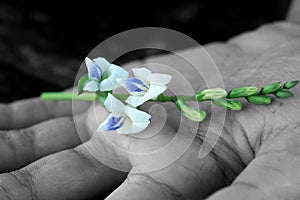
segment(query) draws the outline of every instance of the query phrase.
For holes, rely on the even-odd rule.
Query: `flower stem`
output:
[[[94,93],[83,93],[79,95],[75,94],[77,93],[67,92],[46,92],[41,94],[41,99],[44,100],[74,100],[93,101],[98,100],[98,96]],[[150,100],[148,101],[161,102],[173,102],[175,98],[175,96],[167,96],[161,95],[155,100]],[[114,96],[118,99],[122,101],[125,101],[129,96],[130,95],[124,94],[114,94]],[[180,97],[182,100],[187,101],[194,101],[194,97],[190,96],[186,96],[180,95],[182,96],[177,96]]]
[[[71,92],[46,92],[41,94],[41,100],[75,100],[92,101],[96,100],[103,104],[102,99],[103,101],[103,97],[99,94],[93,93],[83,93],[79,95],[75,93]],[[257,104],[267,104],[271,103],[269,97],[263,94],[257,95],[257,88],[251,87],[241,87],[243,88],[238,88],[231,90],[227,96],[227,98],[238,98],[242,97],[246,98],[249,102]],[[300,81],[293,81],[287,82],[282,86],[281,82],[270,84],[264,87],[261,91],[267,94],[274,94],[276,97],[283,98],[289,97],[293,95],[291,92],[287,91],[289,89],[296,86],[299,82]],[[176,96],[167,96],[160,94],[156,100],[148,100],[154,102],[174,102],[179,98],[184,101],[202,101],[193,96],[186,96],[182,95]],[[130,96],[126,94],[113,94],[117,99],[124,101]],[[233,91],[239,92],[239,96],[238,94],[232,95]],[[255,89],[254,95],[252,89],[249,93],[249,88]],[[210,99],[205,99],[208,100]]]
[[[84,93],[80,95],[74,94],[76,93],[68,92],[46,92],[41,94],[41,99],[44,100],[80,100],[89,101],[93,101],[98,99],[97,95],[94,93]]]

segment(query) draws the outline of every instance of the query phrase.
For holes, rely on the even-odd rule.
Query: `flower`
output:
[[[123,134],[137,133],[142,131],[143,130],[149,125],[151,116],[147,113],[139,110],[128,105],[125,105],[119,100],[109,93],[104,103],[104,105],[108,111],[112,112],[111,113],[104,122],[100,125],[99,129],[103,131],[112,131],[117,130],[118,133]]]
[[[134,107],[136,107],[151,99],[155,98],[166,90],[167,88],[168,87],[164,86],[170,82],[172,77],[170,75],[157,73],[153,73],[149,70],[145,68],[134,68],[132,70],[135,76],[136,77],[117,79],[118,83],[123,87],[132,95],[127,98],[126,102]]]
[[[83,91],[91,92],[104,91],[110,91],[119,87],[120,87],[116,80],[117,78],[121,78],[128,77],[128,72],[122,68],[116,65],[109,63],[105,58],[99,57],[95,59],[92,60],[87,57],[86,56],[85,62],[87,67],[88,73],[88,80],[86,80],[83,87]]]

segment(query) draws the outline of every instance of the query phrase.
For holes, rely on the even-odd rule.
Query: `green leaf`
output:
[[[247,101],[254,104],[262,105],[266,105],[271,103],[271,97],[268,96],[255,94],[256,95],[253,95],[246,97]]]
[[[242,105],[240,101],[235,100],[231,100],[223,98],[219,99],[217,99],[213,100],[214,104],[215,104],[220,107],[223,108],[227,109],[228,110],[240,110],[242,109]]]
[[[185,101],[180,98],[178,98],[175,100],[175,104],[179,110],[183,113],[184,116],[193,121],[202,121],[204,120],[206,116],[206,112],[201,110],[196,109],[188,105]]]
[[[281,90],[275,93],[275,95],[276,97],[281,98],[286,98],[294,96],[293,95],[293,93],[289,91]]]
[[[86,81],[89,79],[88,74],[87,74],[83,76],[79,79],[78,84],[77,88],[78,86],[78,95],[79,95],[83,92],[83,88]]]
[[[245,97],[258,93],[258,89],[256,87],[250,86],[248,87],[242,87],[234,89],[230,91],[227,97],[230,98],[236,98]]]
[[[294,80],[296,81],[290,81],[285,83],[283,86],[284,89],[290,89],[296,86],[299,82],[299,80]]]
[[[275,82],[277,83],[272,83],[267,85],[263,87],[260,93],[263,94],[272,94],[280,90],[281,88],[281,82]]]
[[[213,89],[205,89],[198,91],[195,95],[195,100],[200,101],[211,100],[219,98],[223,98],[226,97],[227,93],[224,89],[220,88],[215,88]]]
[[[97,92],[96,93],[98,97],[98,101],[102,104],[100,105],[104,106],[104,103],[108,95],[108,93],[112,93],[107,91],[103,92],[99,92],[101,91]]]

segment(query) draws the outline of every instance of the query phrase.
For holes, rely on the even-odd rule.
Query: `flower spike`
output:
[[[115,131],[120,134],[131,134],[138,133],[146,129],[150,122],[151,115],[138,109],[139,106],[148,101],[165,102],[169,102],[174,103],[180,112],[187,118],[193,121],[203,121],[206,117],[206,112],[195,108],[189,105],[187,101],[195,101],[199,102],[211,100],[217,106],[229,110],[237,111],[242,109],[242,103],[234,98],[245,98],[249,103],[259,105],[266,105],[272,103],[271,94],[278,98],[285,98],[292,97],[294,94],[289,90],[295,87],[299,82],[299,80],[288,81],[283,84],[279,82],[272,83],[265,86],[260,90],[256,87],[251,86],[235,88],[228,92],[221,88],[204,89],[199,91],[194,95],[190,96],[177,95],[179,96],[166,96],[162,93],[167,90],[167,84],[171,81],[172,77],[168,74],[152,73],[149,69],[143,68],[136,68],[132,69],[134,77],[128,78],[129,73],[119,66],[110,63],[104,58],[100,57],[93,59],[86,57],[85,62],[88,73],[81,77],[78,83],[78,95],[68,92],[57,92],[43,93],[40,97],[44,100],[83,100],[100,102],[111,114],[99,125],[98,131]],[[114,94],[113,90],[122,86],[128,91],[130,95],[124,94]],[[129,103],[126,106],[123,102]]]

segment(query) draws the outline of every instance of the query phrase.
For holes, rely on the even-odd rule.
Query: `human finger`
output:
[[[106,194],[119,185],[126,178],[126,173],[108,167],[100,162],[89,152],[88,147],[94,140],[92,140],[75,148],[52,154],[37,161],[19,170],[13,172],[1,174],[0,177],[0,196],[6,199],[58,199],[89,199],[95,196]],[[101,151],[101,146],[99,149],[99,153],[105,155],[104,151]],[[108,159],[112,160],[115,158],[110,158]],[[117,158],[114,162],[118,162]]]
[[[77,126],[76,128],[72,117],[68,117],[58,118],[46,121],[28,128],[16,130],[2,131],[0,133],[0,172],[5,172],[17,169],[42,157],[52,153],[67,149],[72,148],[80,144],[81,142],[76,129],[77,128],[81,129],[81,132],[86,131],[84,123],[85,115],[80,116],[82,123],[78,122]]]
[[[0,104],[0,129],[15,129],[27,127],[46,120],[56,118],[56,117],[71,116],[74,114],[78,114],[83,112],[87,110],[91,103],[82,101],[77,103],[76,102],[76,106],[72,107],[72,101],[44,101],[39,98],[33,98],[31,99],[22,100],[7,104]]]

